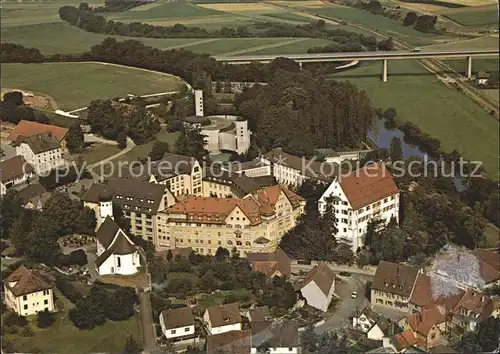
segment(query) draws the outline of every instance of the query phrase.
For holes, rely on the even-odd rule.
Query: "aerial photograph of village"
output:
[[[499,0],[0,0],[0,131],[1,353],[100,354],[215,354],[500,353],[500,213]]]

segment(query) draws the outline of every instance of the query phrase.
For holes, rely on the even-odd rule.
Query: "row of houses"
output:
[[[65,161],[61,155],[66,152],[66,138],[68,129],[36,122],[21,120],[7,138],[16,149],[16,156],[4,160],[0,162],[0,196],[6,194],[7,190],[13,186],[25,183],[38,175],[42,175],[47,173],[52,170],[64,165]]]
[[[188,340],[198,336],[202,328],[206,335],[206,354],[243,354],[258,353],[265,347],[268,353],[288,353],[293,354],[299,352],[299,327],[297,321],[287,320],[272,320],[268,306],[253,308],[246,311],[241,310],[238,303],[232,303],[207,308],[201,319],[197,322],[190,307],[185,307],[162,311],[160,315],[159,320],[162,332],[166,339],[172,341],[179,341]],[[244,330],[243,315],[250,321],[250,328]]]
[[[446,345],[447,341],[447,333],[457,327],[467,331],[475,331],[480,323],[491,316],[498,317],[499,307],[498,299],[487,295],[483,291],[487,288],[500,283],[500,270],[498,253],[483,249],[478,249],[471,251],[467,251],[476,257],[480,265],[480,275],[485,278],[484,289],[478,289],[466,280],[443,284],[442,274],[436,274],[435,268],[419,269],[405,265],[381,261],[378,266],[371,288],[371,306],[353,318],[353,327],[365,332],[369,339],[378,340],[383,340],[385,350],[397,353],[405,352],[412,348],[426,350]],[[407,313],[395,321],[380,315],[376,311],[383,312],[387,310],[397,310],[401,313]]]

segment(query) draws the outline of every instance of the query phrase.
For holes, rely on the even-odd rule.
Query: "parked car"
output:
[[[340,272],[339,273],[340,276],[344,276],[346,277],[351,276],[351,273],[344,271]]]
[[[351,297],[352,299],[356,299],[358,295],[359,294],[355,291],[351,293]]]

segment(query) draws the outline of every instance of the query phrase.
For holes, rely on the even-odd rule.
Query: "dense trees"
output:
[[[208,156],[208,151],[204,147],[206,141],[205,136],[200,133],[201,129],[197,128],[184,127],[179,137],[176,141],[175,149],[176,153],[187,156],[195,157],[199,161],[204,161]]]
[[[170,151],[169,144],[166,142],[159,141],[155,141],[151,150],[150,155],[149,155],[152,161],[156,161],[162,159],[165,153],[166,153]]]
[[[479,323],[478,330],[475,332],[466,332],[458,340],[453,343],[453,347],[461,353],[468,353],[492,352],[498,348],[498,339],[500,335],[500,318],[489,317],[489,318]]]
[[[80,152],[84,145],[84,134],[81,127],[79,123],[74,123],[69,129],[66,138],[67,147],[69,151],[69,152],[73,153]]]
[[[10,43],[2,43],[1,54],[0,58],[2,62],[9,62],[32,63],[43,62],[45,58],[38,49],[29,47],[24,47],[21,45]]]
[[[421,15],[423,16],[419,16],[414,25],[414,28],[419,31],[427,33],[427,32],[431,32],[435,31],[435,25],[437,20],[437,16],[425,15]]]
[[[134,313],[134,304],[137,303],[137,297],[133,288],[114,286],[109,286],[97,284],[92,287],[89,295],[76,302],[76,307],[70,310],[69,317],[76,327],[83,329],[90,329],[105,323],[107,318],[114,321],[121,321],[130,318]]]
[[[132,335],[129,335],[127,338],[122,354],[138,354],[142,351],[139,345],[135,340]]]
[[[390,143],[389,152],[391,161],[398,161],[403,159],[403,155],[402,144],[401,139],[398,137],[393,137]]]
[[[418,16],[415,12],[411,11],[409,12],[408,12],[403,21],[403,26],[410,26],[414,25],[418,18]]]
[[[142,106],[138,106],[107,100],[98,100],[92,101],[87,110],[87,118],[93,132],[100,134],[106,138],[118,141],[123,148],[123,134],[130,136],[136,143],[141,144],[151,140],[154,135],[159,131],[160,126],[155,117]]]
[[[274,74],[269,80],[267,86],[260,86],[256,85],[236,96],[236,105],[240,113],[249,120],[249,124],[256,137],[257,145],[267,150],[280,145],[287,152],[299,156],[312,155],[314,148],[347,146],[356,147],[365,139],[368,130],[372,123],[373,109],[365,92],[358,89],[348,82],[328,82],[315,78],[308,72],[303,71],[293,72],[277,69]]]
[[[18,91],[13,91],[5,94],[3,98],[0,102],[0,121],[7,121],[16,124],[21,120],[36,121],[42,123],[49,123],[48,117],[32,108],[24,103],[23,94]],[[3,53],[3,46],[2,51]]]

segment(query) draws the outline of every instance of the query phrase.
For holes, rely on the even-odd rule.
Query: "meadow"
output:
[[[381,83],[380,77],[382,68],[380,63],[375,63],[332,75],[332,79],[347,80],[365,90],[376,107],[386,109],[391,107],[396,109],[398,120],[403,121],[409,120],[420,126],[423,131],[439,139],[444,150],[450,152],[454,149],[461,151],[466,158],[483,161],[484,168],[493,178],[498,178],[499,122],[480,107],[455,89],[448,88],[438,81],[436,77],[428,72],[416,61],[395,60],[389,63],[389,77],[387,83]]]
[[[122,97],[128,94],[146,94],[173,91],[181,88],[184,84],[181,79],[167,74],[151,72],[139,69],[98,63],[46,63],[42,64],[2,64],[1,67],[3,80],[2,85],[7,88],[15,88],[47,94],[55,100],[61,110],[72,110],[86,106],[93,100],[97,99],[110,98],[118,96]]]
[[[497,9],[496,5],[488,5],[486,6],[482,6],[462,8],[450,10],[442,13],[443,15],[456,22],[462,25],[467,26],[477,26],[498,25]]]

